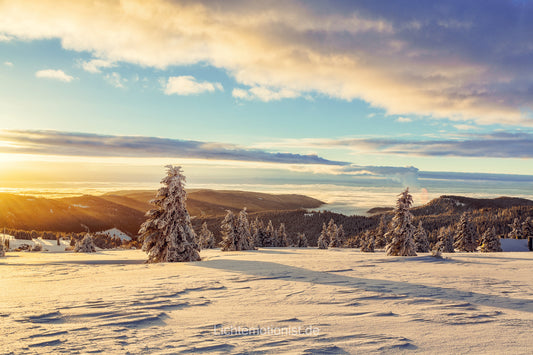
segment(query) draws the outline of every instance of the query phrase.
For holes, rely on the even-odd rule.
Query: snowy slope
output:
[[[9,242],[9,249],[12,250],[16,249],[24,244],[30,245],[32,247],[39,243],[43,247],[42,252],[64,252],[66,247],[70,245],[70,241],[61,240],[59,247],[56,240],[48,240],[39,238],[31,240],[27,240],[19,239],[12,238]]]
[[[531,330],[533,326],[533,279],[531,275],[533,253],[462,253],[446,254],[447,259],[436,259],[425,254],[415,257],[387,257],[382,252],[364,253],[354,249],[320,250],[316,249],[269,248],[256,251],[238,252],[202,251],[203,261],[194,263],[144,264],[147,256],[140,251],[107,250],[92,254],[64,253],[8,253],[6,258],[0,258],[0,332],[7,341],[0,342],[0,353],[156,353],[160,354],[201,353],[215,354],[256,352],[265,354],[380,353],[422,353],[531,354]]]
[[[127,234],[120,230],[116,228],[112,228],[104,231],[98,232],[96,233],[101,234],[106,234],[113,238],[117,237],[121,239],[122,240],[127,240],[127,241],[131,240],[131,236],[130,238]]]
[[[528,243],[527,239],[500,239],[501,245],[504,252],[527,252],[529,251],[527,242]]]

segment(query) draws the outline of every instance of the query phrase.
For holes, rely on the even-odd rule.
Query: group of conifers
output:
[[[199,252],[201,248],[215,248],[215,240],[213,234],[204,223],[198,236],[194,231],[186,207],[185,177],[182,172],[181,167],[168,165],[167,174],[161,181],[162,185],[151,204],[155,207],[146,213],[147,219],[141,226],[139,233],[143,242],[143,249],[148,255],[148,262],[176,262],[200,260]],[[272,246],[289,246],[285,227],[282,223],[276,232],[270,220],[266,228],[257,218],[250,226],[246,209],[236,215],[229,210],[221,225],[223,238],[219,245],[222,251],[252,250],[257,247]],[[421,227],[413,226],[413,217],[409,210],[413,201],[407,188],[398,198],[394,216],[385,235],[387,255],[396,256],[415,256],[417,251],[430,251],[427,236]],[[478,246],[467,214],[461,220],[459,237],[454,241],[452,236],[452,248],[467,251],[474,251]],[[342,226],[336,226],[332,220],[326,227],[325,223],[318,241],[318,248],[339,247],[344,233]],[[500,241],[493,231],[489,230],[482,237],[480,251],[501,251]],[[434,247],[434,255],[449,251],[449,238],[440,240]],[[375,243],[371,235],[362,242],[361,251],[373,251]],[[292,245],[299,247],[308,246],[305,234],[299,234]]]

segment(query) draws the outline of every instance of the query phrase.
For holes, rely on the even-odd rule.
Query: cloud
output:
[[[397,122],[402,123],[408,123],[413,121],[409,118],[405,117],[399,117],[397,120]]]
[[[122,77],[119,73],[115,72],[110,73],[105,75],[105,79],[108,83],[117,88],[125,88],[125,85],[128,81],[128,79]]]
[[[0,42],[8,42],[12,40],[12,37],[8,36],[4,34],[0,33]]]
[[[4,39],[15,38],[25,40],[59,38],[64,49],[92,53],[95,57],[137,65],[164,69],[168,67],[198,64],[219,68],[233,77],[242,88],[233,92],[236,98],[268,101],[312,95],[317,95],[345,100],[360,99],[393,115],[416,115],[457,120],[472,120],[479,124],[533,125],[533,108],[531,63],[533,59],[533,2],[503,0],[468,2],[453,0],[416,2],[401,0],[393,3],[336,1],[324,3],[315,1],[285,2],[230,0],[221,2],[199,1],[132,0],[107,2],[54,0],[20,0],[0,2],[0,31]]]
[[[177,94],[178,95],[194,95],[206,92],[213,92],[216,90],[223,91],[223,88],[221,84],[217,82],[213,83],[205,81],[203,82],[199,82],[192,76],[179,76],[175,77],[169,77],[164,89],[164,93],[167,95]]]
[[[13,67],[14,64],[13,63],[9,61],[5,61],[4,64],[4,65],[9,67]]]
[[[264,87],[254,87],[247,90],[240,88],[236,88],[232,91],[232,95],[234,98],[246,100],[259,100],[265,102],[273,101],[277,101],[288,98],[296,98],[301,96],[300,93],[292,90],[283,88],[281,89],[275,90]]]
[[[475,130],[476,128],[476,127],[472,125],[462,124],[457,124],[459,125],[454,125],[455,128],[459,130]]]
[[[70,82],[75,79],[74,78],[74,77],[67,74],[64,71],[60,70],[47,69],[43,70],[40,70],[35,73],[36,78],[43,78],[52,79],[64,82]]]
[[[85,61],[81,62],[81,65],[84,70],[91,73],[101,73],[101,69],[104,68],[106,69],[111,68],[116,66],[117,65],[109,61],[101,59],[93,59],[89,61]]]
[[[327,148],[331,149],[343,147],[361,153],[375,153],[392,155],[421,156],[444,156],[467,157],[508,158],[533,158],[533,134],[522,132],[518,133],[497,132],[488,134],[462,134],[453,138],[445,139],[422,140],[386,138],[353,138],[331,139],[310,139],[290,140],[257,145],[258,148],[263,145],[273,147]]]
[[[328,160],[315,155],[305,155],[286,153],[277,153],[254,149],[249,149],[231,144],[139,136],[120,136],[50,131],[26,131],[6,130],[0,132],[0,153],[40,154],[45,155],[76,156],[129,157],[176,157],[221,160],[279,163],[284,164],[316,164],[344,166],[349,163]]]

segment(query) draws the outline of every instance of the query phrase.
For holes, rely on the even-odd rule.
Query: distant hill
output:
[[[0,194],[0,227],[29,230],[72,232],[80,232],[85,229],[82,225],[86,225],[93,231],[117,228],[132,235],[136,234],[140,225],[145,219],[144,215],[151,206],[148,202],[155,197],[155,191],[117,191],[98,196],[86,195],[75,197],[52,199],[4,193]],[[302,195],[279,195],[240,191],[190,190],[188,194],[187,206],[192,217],[219,217],[225,214],[227,210],[238,211],[245,207],[249,212],[284,211],[302,208],[312,208],[319,207],[324,202]]]
[[[447,214],[453,214],[462,213],[467,210],[490,209],[502,209],[520,206],[533,206],[533,201],[528,199],[509,197],[500,197],[492,199],[472,198],[462,196],[448,195],[444,195],[432,200],[425,205],[412,208],[411,211],[415,216],[423,216]],[[375,207],[366,212],[372,215],[391,212],[395,209],[392,207]]]

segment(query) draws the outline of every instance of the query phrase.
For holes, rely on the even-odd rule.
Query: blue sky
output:
[[[293,181],[300,179],[377,177],[385,179],[427,171],[533,175],[533,38],[533,3],[528,1],[449,1],[427,2],[397,1],[385,3],[370,1],[257,1],[102,1],[5,1],[0,3],[0,160],[5,166],[0,179],[5,186],[33,171],[36,180],[62,180],[68,165],[84,163],[77,171],[80,175],[94,174],[95,180],[108,178],[101,166],[119,171],[126,165],[160,174],[165,161],[192,167],[195,178],[216,183],[218,175],[245,174],[250,179],[275,171]],[[45,160],[47,173],[41,172]]]

